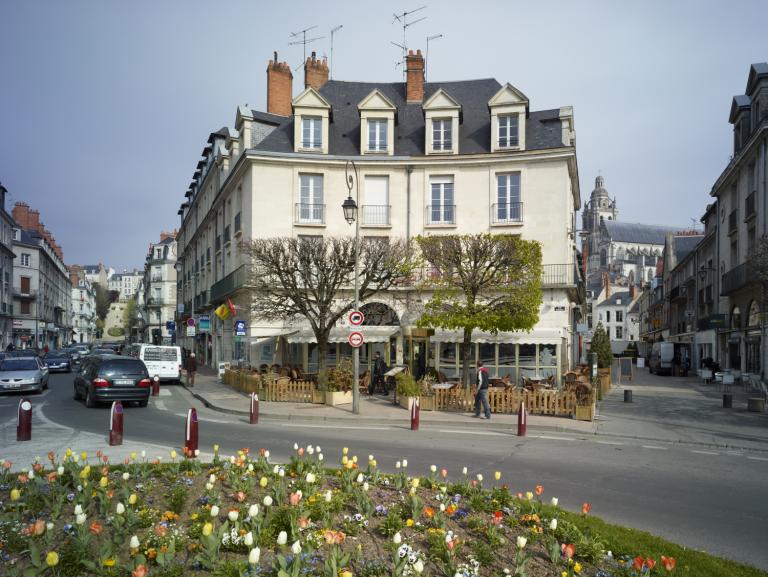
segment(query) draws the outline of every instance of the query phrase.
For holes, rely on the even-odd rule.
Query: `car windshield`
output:
[[[144,377],[148,376],[144,364],[140,361],[132,359],[115,359],[103,363],[99,371],[102,376],[111,377],[129,376],[140,377]]]
[[[0,371],[27,371],[38,370],[38,364],[34,359],[22,358],[8,358],[0,362]]]

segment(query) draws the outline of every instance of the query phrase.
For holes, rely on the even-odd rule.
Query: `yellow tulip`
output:
[[[353,575],[351,571],[347,570],[343,570],[339,572],[339,577],[353,577]]]
[[[343,456],[341,462],[344,465],[346,465],[348,461],[348,457],[347,456]]]
[[[65,453],[67,457],[71,457],[73,453],[71,448],[67,448]]]
[[[19,489],[13,488],[10,493],[10,497],[12,501],[16,501],[20,498],[21,494],[21,492]]]
[[[342,450],[343,455],[347,455],[349,450],[348,447],[344,447]]]
[[[346,468],[351,470],[352,469],[354,468],[354,464],[353,461],[347,461],[345,465]]]
[[[205,523],[202,530],[202,534],[205,536],[210,536],[213,530],[213,526],[212,523],[208,522],[206,523]]]
[[[102,488],[106,488],[108,484],[108,478],[106,477],[101,477],[99,483],[100,487]]]
[[[574,566],[574,572],[576,573],[580,573],[582,569],[582,566],[577,561]]]
[[[107,558],[103,563],[103,565],[107,567],[111,567],[115,566],[116,562],[117,561],[113,558]]]
[[[132,461],[135,461],[137,457],[137,453],[134,451],[130,453],[130,457]]]
[[[261,477],[259,484],[263,488],[267,487],[268,483],[268,479],[265,477]]]
[[[177,458],[177,454],[176,450],[172,450],[170,453],[170,455],[171,459],[175,460]]]
[[[377,466],[377,462],[375,459],[370,461],[370,465],[373,469],[374,468]]]
[[[213,447],[214,453],[217,454],[219,450],[219,446],[218,444],[214,444]]]
[[[82,453],[81,451],[80,458],[84,461],[86,461],[88,456],[87,452],[83,451]]]
[[[357,456],[353,456],[352,458],[352,462],[356,464],[357,464],[358,460]]]
[[[498,481],[500,480],[501,476],[501,472],[497,471],[496,471],[494,475],[495,480]]]
[[[59,562],[59,556],[57,552],[53,551],[52,551],[47,554],[46,559],[46,563],[49,567],[53,567],[57,565]]]
[[[526,499],[530,501],[531,500],[533,499],[533,493],[529,491],[527,492],[526,493]]]
[[[135,505],[137,501],[137,495],[135,494],[131,494],[128,499],[128,503],[131,505]]]
[[[419,479],[417,478],[413,478],[411,482],[411,484],[414,489],[419,487]]]

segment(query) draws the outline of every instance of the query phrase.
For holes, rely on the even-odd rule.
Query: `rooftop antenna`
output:
[[[333,42],[334,34],[343,28],[343,25],[339,25],[331,29],[330,34],[330,60],[329,75],[329,79],[332,79],[333,63]]]
[[[409,11],[405,11],[400,14],[393,14],[394,19],[392,23],[396,21],[402,23],[403,33],[403,38],[402,45],[392,42],[403,50],[402,62],[405,62],[407,54],[407,39],[406,37],[407,29],[411,26],[426,19],[426,17],[421,17],[408,23],[408,16],[409,16],[426,8],[428,6],[424,5],[416,9]],[[403,73],[405,79],[406,69],[404,65]]]
[[[306,62],[306,50],[307,44],[324,38],[323,36],[311,38],[307,39],[307,32],[318,27],[315,25],[308,28],[290,34],[292,38],[297,38],[301,35],[301,40],[296,40],[288,43],[291,45],[303,45],[304,55],[302,63]]]
[[[439,34],[426,37],[426,43],[425,66],[425,83],[427,80],[427,70],[429,59],[429,45],[430,41],[442,38],[444,34]]]

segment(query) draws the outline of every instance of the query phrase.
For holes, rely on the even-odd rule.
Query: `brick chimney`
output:
[[[406,58],[406,101],[409,103],[422,103],[424,96],[424,60],[420,50],[415,53],[411,49]]]
[[[17,202],[12,210],[12,215],[14,219],[22,229],[28,229],[29,217],[29,205],[23,202]]]
[[[328,81],[329,75],[329,70],[326,57],[319,61],[316,57],[316,52],[313,51],[306,61],[304,66],[305,80],[304,84],[306,88],[310,86],[316,90],[318,90]]]
[[[160,242],[162,242],[167,239],[170,238],[175,239],[178,231],[174,230],[173,232],[169,232],[163,231],[160,234]]]
[[[607,272],[603,272],[603,285],[605,289],[605,297],[606,299],[610,297],[611,295],[611,286],[610,282],[609,275]]]
[[[290,66],[285,62],[278,62],[277,57],[277,52],[274,52],[274,59],[269,61],[267,72],[267,112],[278,115],[285,116],[292,116],[292,83],[293,77]]]
[[[27,228],[35,230],[42,234],[44,229],[44,225],[40,221],[40,211],[31,209],[28,212],[28,226]]]
[[[630,284],[629,290],[630,302],[635,300],[636,296],[636,285],[632,284],[631,286]]]

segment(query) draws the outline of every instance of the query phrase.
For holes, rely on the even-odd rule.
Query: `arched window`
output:
[[[754,299],[750,305],[748,311],[748,327],[754,327],[760,325],[760,311],[757,303]]]
[[[600,253],[600,266],[604,267],[607,266],[607,254],[605,249],[602,249]]]
[[[738,306],[734,306],[731,312],[731,329],[739,329],[741,326],[741,315],[740,310]]]

